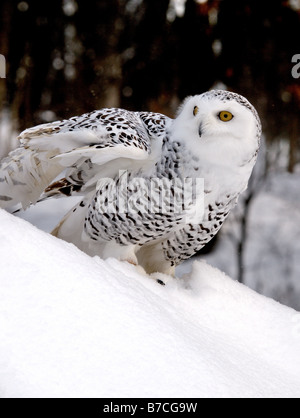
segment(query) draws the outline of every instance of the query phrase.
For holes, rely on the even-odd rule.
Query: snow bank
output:
[[[192,273],[183,279],[166,279],[167,285],[162,287],[149,277],[141,275],[133,266],[112,259],[105,262],[96,257],[90,258],[71,245],[53,238],[22,220],[0,211],[0,255],[1,259],[0,286],[0,397],[257,397],[300,397],[300,314],[261,296],[231,280],[222,273],[206,264],[195,262]]]

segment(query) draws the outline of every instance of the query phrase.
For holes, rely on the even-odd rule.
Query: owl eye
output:
[[[219,116],[218,114],[220,120],[224,122],[228,122],[232,120],[234,117],[234,115],[228,111],[223,111],[219,113]]]
[[[198,114],[199,110],[200,109],[196,106],[195,106],[193,111],[193,115],[196,116]]]

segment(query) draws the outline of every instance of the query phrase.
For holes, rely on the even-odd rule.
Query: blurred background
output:
[[[5,71],[6,78],[0,78],[0,158],[6,156],[10,150],[17,146],[16,137],[20,131],[34,125],[66,118],[104,107],[123,107],[130,110],[148,110],[174,116],[179,103],[188,95],[199,94],[212,88],[225,88],[245,95],[256,107],[263,121],[264,139],[259,161],[247,192],[217,238],[199,256],[259,292],[300,310],[300,77],[300,71],[292,61],[294,56],[300,53],[300,0],[134,0],[66,0],[22,1],[0,0],[0,53],[6,60],[0,59],[0,75]],[[37,216],[34,212],[30,220],[34,223]],[[188,268],[188,263],[181,270]]]

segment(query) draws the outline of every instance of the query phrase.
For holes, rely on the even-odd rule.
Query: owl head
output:
[[[191,149],[193,153],[197,155],[201,161],[205,161],[211,164],[215,163],[217,164],[242,166],[250,161],[254,164],[259,149],[261,134],[261,123],[257,112],[247,99],[237,94],[225,91],[214,90],[203,94],[187,98],[179,110],[176,118],[171,128],[171,136],[173,140],[183,142],[185,146]]]

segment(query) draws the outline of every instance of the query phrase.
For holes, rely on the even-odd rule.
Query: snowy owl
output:
[[[21,146],[1,162],[0,169],[0,207],[9,208],[21,203],[24,209],[31,205],[48,198],[75,195],[82,196],[79,202],[61,221],[52,235],[72,243],[90,255],[98,255],[105,259],[111,257],[143,267],[147,273],[160,272],[173,275],[176,266],[192,256],[202,248],[217,234],[230,211],[236,204],[239,196],[246,188],[258,155],[261,133],[261,123],[255,108],[243,97],[235,93],[214,90],[203,94],[187,98],[179,109],[175,120],[160,114],[141,112],[132,112],[120,109],[104,109],[67,120],[41,125],[24,131],[19,137]]]

